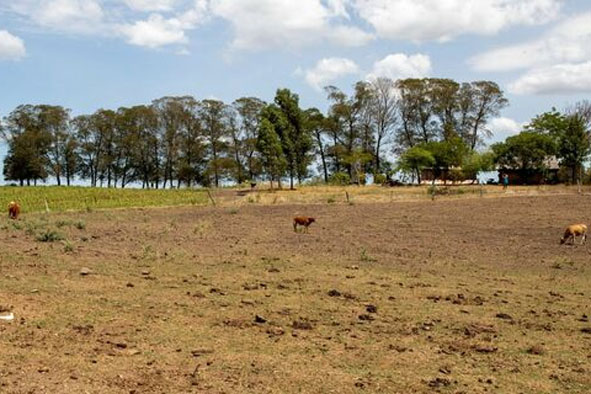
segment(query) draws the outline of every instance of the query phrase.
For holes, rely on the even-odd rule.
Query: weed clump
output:
[[[61,241],[65,239],[65,237],[60,233],[54,230],[47,230],[37,235],[36,240],[40,242],[52,242]]]

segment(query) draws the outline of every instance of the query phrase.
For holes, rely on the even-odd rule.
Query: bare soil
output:
[[[365,392],[398,393],[421,392],[464,393],[591,393],[591,248],[558,244],[565,225],[590,221],[590,198],[576,195],[444,200],[350,205],[338,204],[146,209],[25,216],[17,223],[0,220],[0,311],[13,312],[13,322],[0,321],[0,393],[348,393]],[[314,216],[318,222],[311,225],[308,234],[293,231],[292,216]],[[51,228],[65,237],[66,241],[39,242],[36,235]]]

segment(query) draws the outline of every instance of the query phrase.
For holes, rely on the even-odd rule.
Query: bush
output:
[[[65,239],[65,237],[60,233],[54,230],[47,230],[44,232],[39,234],[36,238],[37,241],[42,242],[52,242],[61,241]]]
[[[348,174],[343,172],[337,172],[333,174],[332,174],[329,179],[329,183],[332,185],[338,185],[342,186],[350,184],[350,178]]]
[[[375,174],[374,177],[374,184],[383,185],[387,180],[387,179],[386,175],[382,174]]]

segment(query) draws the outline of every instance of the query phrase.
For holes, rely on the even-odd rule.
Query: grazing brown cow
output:
[[[308,232],[308,228],[311,223],[315,222],[315,218],[311,217],[296,217],[293,219],[293,223],[294,231],[297,231],[297,225],[304,226],[306,232]]]
[[[8,212],[9,218],[14,220],[18,219],[18,217],[20,213],[20,205],[17,203],[13,201],[11,201],[8,206]]]
[[[572,244],[575,244],[576,236],[582,236],[581,244],[585,243],[587,234],[587,226],[584,224],[574,224],[567,227],[563,236],[561,239],[560,244],[563,244],[572,238]]]

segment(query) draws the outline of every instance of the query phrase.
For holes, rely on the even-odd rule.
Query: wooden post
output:
[[[213,197],[209,189],[207,191],[208,195],[214,206],[215,208],[216,204],[215,199]]]
[[[346,199],[348,203],[350,203],[350,199],[348,191],[345,192],[346,196]]]
[[[50,211],[47,199],[46,198],[44,199],[46,212],[49,213]]]

